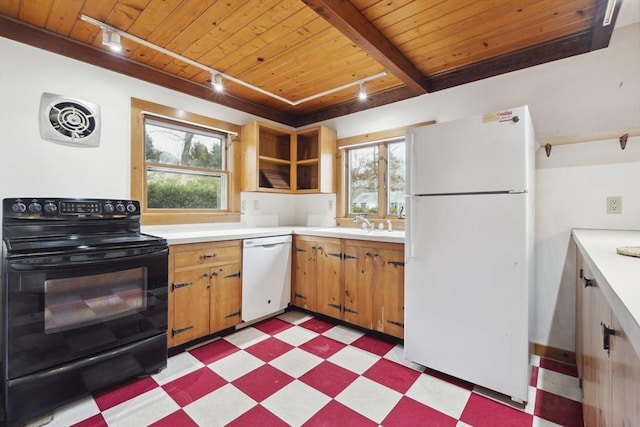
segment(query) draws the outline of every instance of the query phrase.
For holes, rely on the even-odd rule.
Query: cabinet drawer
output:
[[[209,243],[203,244],[199,244],[177,245],[172,247],[175,266],[176,269],[183,267],[198,265],[218,265],[232,263],[239,263],[241,259],[241,241],[229,241],[213,244]]]

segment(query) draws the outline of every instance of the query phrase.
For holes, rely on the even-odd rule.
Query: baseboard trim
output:
[[[533,343],[534,347],[533,351],[536,355],[547,358],[555,360],[561,362],[574,365],[576,364],[576,357],[575,352],[549,346],[541,345],[543,344]]]

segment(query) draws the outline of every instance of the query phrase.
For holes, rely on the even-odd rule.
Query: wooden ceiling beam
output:
[[[308,6],[375,60],[391,73],[408,86],[414,96],[429,92],[429,81],[425,75],[405,56],[363,15],[349,1],[337,0],[301,0]]]
[[[540,44],[511,53],[492,58],[464,67],[459,68],[430,77],[433,92],[500,75],[581,54],[589,52],[592,38],[592,31],[588,30],[581,33],[554,40],[549,42]]]

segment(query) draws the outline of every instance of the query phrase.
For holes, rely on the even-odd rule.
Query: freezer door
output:
[[[487,195],[415,197],[410,199],[408,216],[410,235],[406,245],[407,263],[405,267],[405,358],[420,364],[522,400],[527,400],[527,389],[529,377],[528,342],[528,288],[530,284],[531,252],[526,221],[529,202],[527,194]]]
[[[521,107],[502,112],[504,121],[495,120],[482,115],[413,129],[408,132],[407,147],[409,194],[437,194],[523,190],[528,190],[532,172],[531,168],[534,154],[534,138],[527,107]]]

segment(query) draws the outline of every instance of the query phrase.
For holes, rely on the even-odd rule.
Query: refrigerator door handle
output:
[[[411,182],[413,181],[412,177],[413,171],[412,164],[412,160],[414,157],[414,136],[412,132],[409,132],[407,136],[406,154],[405,158],[408,160],[405,163],[407,168],[406,173],[406,180],[405,187],[408,194],[414,194],[412,189]],[[405,207],[405,213],[407,210]]]
[[[414,256],[414,249],[413,245],[412,232],[413,226],[412,224],[414,216],[412,210],[412,201],[413,197],[409,195],[405,195],[405,208],[406,212],[405,221],[405,230],[406,260],[408,263]]]

